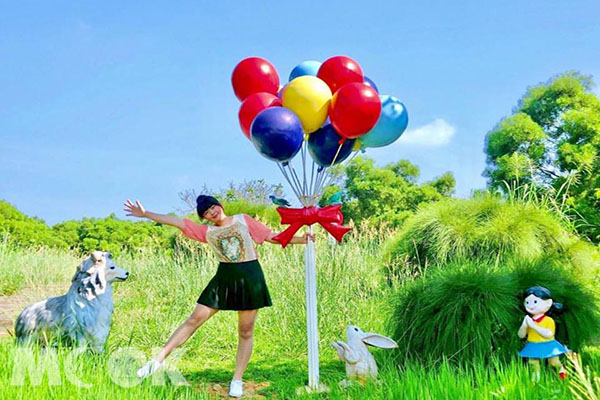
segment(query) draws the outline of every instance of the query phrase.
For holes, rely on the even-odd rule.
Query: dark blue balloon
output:
[[[356,139],[346,139],[340,147],[340,142],[343,138],[336,132],[331,124],[329,124],[310,134],[308,140],[308,148],[312,157],[317,164],[323,167],[331,166],[335,156],[335,162],[332,164],[337,164],[345,160],[351,153]]]
[[[268,159],[273,161],[284,162],[293,158],[301,148],[303,140],[303,130],[301,122],[293,112],[283,107],[271,107],[262,111],[257,115],[252,123],[250,130],[252,140],[259,153]]]
[[[379,91],[377,87],[373,81],[369,78],[366,76],[364,76],[363,79],[363,83],[371,87],[378,93],[379,93]]]

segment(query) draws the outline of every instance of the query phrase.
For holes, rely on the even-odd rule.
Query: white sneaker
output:
[[[241,380],[232,380],[230,385],[229,396],[232,397],[241,397],[243,394],[243,384]]]
[[[153,359],[152,359],[144,365],[144,366],[137,370],[137,376],[142,379],[143,379],[153,374],[159,370],[164,364],[157,361]]]

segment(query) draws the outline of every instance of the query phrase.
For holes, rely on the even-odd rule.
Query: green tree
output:
[[[29,217],[18,210],[12,205],[6,201],[0,200],[0,240],[6,237],[13,243],[20,246],[45,246],[62,248],[66,248],[67,244],[61,238],[57,237],[41,219]]]
[[[97,250],[109,251],[117,255],[124,250],[132,250],[142,248],[153,248],[167,250],[172,248],[175,230],[152,222],[120,220],[113,214],[106,218],[84,218],[79,221],[67,221],[54,225],[51,230],[60,238],[68,244],[70,248],[86,252]]]
[[[564,195],[564,202],[571,216],[582,217],[584,223],[577,224],[579,232],[597,243],[600,239],[600,99],[590,91],[593,86],[592,78],[576,72],[570,72],[556,76],[546,83],[530,88],[520,101],[513,114],[499,123],[486,137],[485,150],[487,157],[487,166],[484,172],[490,188],[503,190],[532,182],[542,190],[553,190]]]
[[[375,166],[372,159],[358,156],[345,167],[343,180],[344,198],[343,212],[347,219],[352,219],[356,222],[367,220],[376,224],[385,223],[391,226],[398,226],[410,215],[415,211],[420,204],[438,200],[451,195],[454,191],[455,181],[453,175],[449,172],[433,181],[422,184],[417,183],[420,173],[418,167],[405,160],[392,163],[380,168]],[[323,197],[333,194],[340,186],[336,188],[327,188]]]

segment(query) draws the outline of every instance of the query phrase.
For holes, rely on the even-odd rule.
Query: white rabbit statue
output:
[[[345,362],[346,366],[346,371],[348,379],[341,381],[340,385],[345,387],[352,383],[349,381],[358,379],[363,385],[368,378],[376,379],[377,375],[377,366],[374,358],[367,348],[367,345],[387,349],[397,348],[398,346],[396,342],[390,338],[374,333],[369,332],[365,333],[359,328],[350,324],[346,329],[347,343],[340,341],[330,343],[336,349],[341,360]]]

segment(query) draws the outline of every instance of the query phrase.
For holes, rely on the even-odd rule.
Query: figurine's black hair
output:
[[[529,288],[524,291],[523,298],[524,299],[532,294],[537,297],[544,300],[552,299],[552,296],[550,290],[544,287],[539,286],[535,286]],[[553,313],[557,313],[563,310],[564,306],[560,303],[554,302],[553,303],[550,310],[555,312]]]

